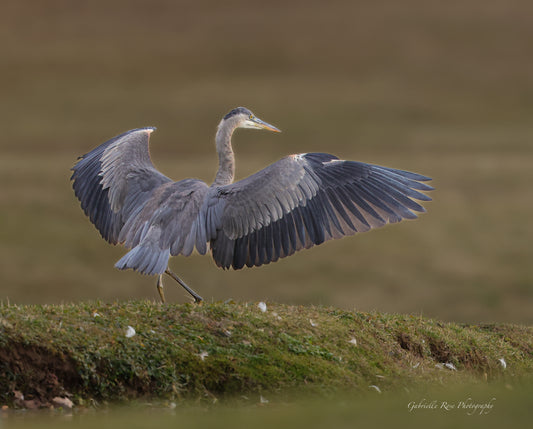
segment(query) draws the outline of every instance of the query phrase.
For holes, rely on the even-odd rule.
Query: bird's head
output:
[[[270,124],[269,124],[255,116],[249,109],[243,107],[239,107],[232,110],[223,118],[219,127],[227,127],[231,129],[241,128],[262,129],[275,132],[281,132],[279,129]]]

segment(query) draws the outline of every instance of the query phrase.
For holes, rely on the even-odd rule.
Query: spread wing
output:
[[[317,153],[288,156],[245,179],[229,185],[210,188],[203,210],[206,221],[207,239],[211,240],[212,256],[219,267],[239,269],[246,265],[250,267],[269,263],[290,255],[299,250],[320,244],[327,240],[339,238],[406,219],[417,218],[415,212],[425,212],[424,208],[414,200],[429,201],[430,197],[418,191],[430,191],[432,187],[422,182],[432,179],[418,174],[359,162],[340,160],[333,155]]]
[[[143,128],[132,130],[119,135],[99,146],[90,152],[82,156],[73,168],[72,180],[75,194],[80,201],[82,209],[101,234],[109,243],[116,244],[119,240],[119,234],[126,221],[148,200],[155,188],[172,181],[154,168],[151,161],[148,147],[150,133],[156,128]]]
[[[167,266],[169,256],[178,254],[189,255],[195,246],[201,254],[206,252],[206,236],[204,224],[198,215],[208,188],[206,184],[198,180],[190,179],[174,182],[155,169],[149,156],[149,135],[155,128],[143,128],[129,131],[109,140],[82,157],[72,169],[73,188],[86,214],[105,239],[112,244],[122,243],[131,250],[116,263],[116,267],[122,269],[131,268],[145,274],[162,274]]]

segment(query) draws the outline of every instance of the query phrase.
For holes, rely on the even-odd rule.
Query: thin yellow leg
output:
[[[157,283],[156,286],[161,299],[162,303],[165,303],[166,302],[163,289],[163,284],[162,275],[161,273],[158,277]]]

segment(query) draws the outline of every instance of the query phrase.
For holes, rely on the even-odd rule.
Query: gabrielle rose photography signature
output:
[[[417,402],[413,401],[408,403],[407,407],[410,413],[419,410],[432,410],[455,411],[459,411],[464,410],[469,415],[485,415],[490,413],[494,407],[495,398],[491,398],[490,400],[483,402],[477,402],[470,398],[465,399],[467,400],[453,401],[442,401],[434,400],[430,401],[425,398]]]

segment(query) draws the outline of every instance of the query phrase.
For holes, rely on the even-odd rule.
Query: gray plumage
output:
[[[149,155],[149,137],[154,128],[142,128],[129,131],[113,138],[82,157],[73,168],[73,187],[84,211],[105,239],[112,244],[120,243],[131,250],[115,265],[121,269],[130,268],[145,274],[161,274],[165,272],[170,256],[191,254],[195,247],[200,254],[205,254],[210,246],[215,263],[220,267],[237,269],[268,264],[304,248],[402,220],[417,218],[415,212],[426,211],[417,201],[430,201],[429,197],[421,192],[434,189],[425,183],[429,178],[415,173],[352,161],[345,161],[324,153],[311,153],[288,156],[243,180],[233,183],[235,164],[231,141],[232,134],[236,128],[259,128],[275,131],[279,130],[254,116],[247,108],[237,108],[228,113],[220,123],[216,136],[216,147],[219,158],[219,168],[211,187],[199,180],[187,179],[175,182],[155,169]]]

